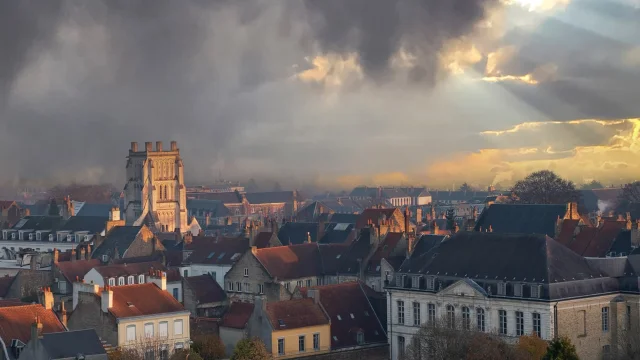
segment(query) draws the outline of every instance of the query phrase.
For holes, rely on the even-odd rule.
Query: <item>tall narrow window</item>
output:
[[[413,325],[416,326],[420,326],[421,322],[420,312],[421,310],[421,306],[419,302],[414,302],[413,305]]]
[[[181,320],[175,320],[174,323],[174,335],[182,335],[183,333],[183,321]]]
[[[462,325],[464,330],[470,330],[471,321],[470,318],[470,310],[469,308],[465,306],[466,307],[462,307]]]
[[[398,339],[398,352],[399,358],[400,358],[404,357],[405,353],[405,338],[402,336],[398,336],[397,341]]]
[[[516,325],[516,336],[520,336],[524,335],[524,316],[523,312],[519,311],[515,311]]]
[[[397,303],[397,312],[398,324],[404,324],[404,301],[398,300]]]
[[[319,350],[320,348],[320,335],[319,333],[315,333],[314,335],[313,333],[313,346],[314,350]]]
[[[135,341],[136,339],[136,326],[134,325],[128,325],[126,328],[126,337],[127,341]]]
[[[304,335],[300,335],[299,338],[299,352],[305,352],[305,337]]]
[[[603,332],[607,332],[609,329],[609,307],[603,307],[601,311],[602,311],[602,330]]]
[[[541,338],[541,315],[538,313],[533,313],[532,316],[533,333],[537,336]]]
[[[485,313],[484,309],[480,308],[477,308],[476,310],[477,324],[477,330],[481,332],[484,332],[485,330]]]
[[[429,305],[428,303],[428,320],[429,324],[434,325],[435,325],[436,317],[436,311],[435,304],[430,303]]]
[[[164,321],[159,323],[159,337],[164,338],[166,338],[168,335],[168,322]]]
[[[455,311],[453,306],[451,305],[447,305],[446,308],[446,312],[447,326],[450,328],[454,328],[455,324]]]
[[[152,323],[146,323],[144,326],[144,330],[145,338],[150,338],[154,337],[154,324]]]
[[[499,310],[499,333],[502,335],[506,335],[507,333],[507,314],[505,310]]]
[[[278,355],[284,355],[285,353],[285,349],[284,344],[285,346],[284,340],[285,342],[284,338],[280,338],[279,340],[278,338],[278,344],[277,342],[278,350]]]

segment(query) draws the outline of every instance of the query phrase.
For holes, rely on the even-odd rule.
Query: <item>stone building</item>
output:
[[[227,298],[223,289],[209,273],[197,276],[187,277],[183,279],[183,302],[186,309],[190,311],[193,317],[205,317],[220,318],[224,312],[227,305]]]
[[[177,142],[172,141],[169,150],[163,150],[162,142],[157,141],[155,151],[151,142],[145,142],[145,148],[139,151],[137,142],[132,142],[126,166],[125,205],[125,217],[127,224],[137,226],[147,224],[153,231],[168,232],[178,229],[186,233],[188,226],[186,192],[186,188],[184,184],[184,169]]]

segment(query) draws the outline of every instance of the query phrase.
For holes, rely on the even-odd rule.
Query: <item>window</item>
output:
[[[397,303],[397,312],[398,324],[404,324],[404,301],[398,300]]]
[[[541,285],[531,285],[530,289],[531,293],[531,298],[540,298],[541,292]]]
[[[144,354],[144,360],[155,360],[155,358],[154,349],[147,349]]]
[[[249,270],[248,268],[244,268],[244,276],[247,277],[249,276]]]
[[[154,327],[153,323],[146,323],[144,326],[144,330],[145,338],[152,338],[154,335]]]
[[[322,285],[322,280],[321,278],[317,278],[316,281],[316,285],[318,286]]]
[[[258,284],[258,290],[259,294],[264,294],[264,285],[262,284]]]
[[[428,290],[434,290],[435,278],[430,276],[431,277],[427,277],[426,282],[427,291]]]
[[[428,303],[428,320],[429,324],[435,324],[436,318],[436,311],[435,304],[430,303],[429,305]]]
[[[237,291],[240,292],[242,291],[241,283],[240,282],[236,282],[235,285]]]
[[[507,285],[505,282],[502,282],[498,283],[498,295],[505,296],[506,296],[506,293]]]
[[[159,323],[159,337],[164,338],[168,337],[168,322],[164,321]]]
[[[464,330],[470,330],[471,321],[470,318],[470,310],[469,308],[465,306],[466,307],[462,307],[462,325]]]
[[[402,279],[402,275],[397,274],[396,277],[396,286],[401,287],[403,287]]]
[[[175,320],[174,323],[174,335],[182,335],[183,333],[183,320]]]
[[[505,310],[499,310],[499,333],[502,335],[506,335],[507,333],[507,314]]]
[[[449,328],[453,328],[455,325],[455,311],[453,306],[451,305],[447,305],[446,308],[446,315],[447,325]]]
[[[109,286],[115,286],[115,279],[113,278],[109,278],[108,281]]]
[[[485,313],[484,309],[480,308],[477,308],[476,310],[477,324],[477,330],[481,332],[485,332]]]
[[[234,286],[233,282],[229,281],[228,284],[228,291],[234,291]]]
[[[413,325],[416,326],[420,326],[421,322],[420,314],[421,306],[419,302],[414,302],[413,305]]]
[[[126,337],[127,341],[135,341],[136,339],[136,326],[134,325],[128,325],[126,328]]]
[[[519,311],[515,311],[516,325],[516,336],[520,336],[524,335],[524,317],[523,312]]]
[[[389,280],[390,275],[390,271],[385,271],[385,280]]]
[[[305,337],[304,335],[300,335],[298,341],[299,348],[299,352],[305,352]]]
[[[314,350],[319,350],[320,348],[320,334],[318,333],[314,334],[313,335],[313,346]]]
[[[286,341],[282,338],[281,337],[278,341],[277,345],[278,355],[284,355],[285,353],[285,345],[284,341]]]
[[[243,284],[244,286],[244,292],[249,293],[251,292],[251,288],[250,283],[245,283]]]
[[[523,289],[523,285],[521,284],[515,284],[514,287],[514,296],[517,297],[522,297]]]
[[[189,276],[188,269],[184,269],[183,272],[183,277],[187,277]]]
[[[296,286],[300,288],[303,286],[303,282],[304,281],[300,280],[298,282],[297,280]]]
[[[62,293],[66,293],[67,289],[67,285],[66,281],[59,281],[58,284],[59,291]]]
[[[404,357],[405,353],[405,338],[402,336],[398,336],[397,341],[398,339],[398,354],[399,358],[400,358]]]
[[[160,360],[168,360],[169,356],[168,348],[167,345],[162,345],[160,351],[160,357],[159,355]]]
[[[129,276],[128,279],[128,284],[134,284],[135,277],[133,276]]]
[[[538,313],[533,313],[532,316],[533,329],[533,333],[539,337],[541,337],[541,315]]]
[[[173,288],[172,290],[173,296],[176,300],[180,300],[179,297],[178,288]]]
[[[364,344],[364,333],[362,331],[358,331],[357,334],[357,343],[360,345]]]
[[[124,277],[119,277],[118,280],[118,285],[120,286],[125,285],[125,281]]]
[[[138,283],[141,284],[145,283],[145,276],[143,275],[139,275],[138,278]]]
[[[631,306],[627,305],[626,308],[626,329],[629,330],[631,329]]]
[[[603,307],[602,310],[602,330],[603,332],[607,332],[609,329],[609,307]]]
[[[312,281],[313,280],[309,279],[307,280],[306,281],[306,287],[311,287],[312,285]]]
[[[420,277],[418,276],[412,276],[412,288],[419,288],[420,281]]]
[[[284,286],[286,290],[289,290],[289,283],[285,283]]]

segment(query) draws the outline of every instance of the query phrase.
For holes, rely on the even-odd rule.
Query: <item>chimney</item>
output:
[[[32,324],[31,329],[31,340],[34,341],[37,339],[41,339],[42,338],[42,334],[43,326],[39,319],[36,315],[35,320]]]
[[[310,234],[310,232],[307,232],[307,242],[310,243],[312,242]]]
[[[187,245],[192,243],[193,241],[193,236],[191,232],[190,231],[186,233],[183,238],[184,245]],[[178,236],[180,234],[179,231],[179,229],[177,229]]]
[[[63,300],[60,305],[60,320],[65,327],[67,327],[67,313],[65,307],[65,301]]]
[[[404,213],[404,230],[405,234],[408,234],[410,229],[410,215],[411,215],[408,207],[406,207]]]
[[[91,257],[92,251],[91,251],[92,249],[91,244],[87,244],[86,249],[87,249],[86,252],[86,258],[88,261]]]
[[[71,251],[71,261],[74,262],[76,261],[76,251],[74,247]]]
[[[81,247],[80,250],[80,260],[86,260],[86,251],[84,247]]]
[[[175,141],[171,141],[170,144],[171,151],[178,151],[177,142]]]
[[[478,210],[476,206],[474,206],[472,212],[472,216],[474,221],[477,221],[478,217]]]
[[[205,216],[205,228],[208,228],[211,224],[211,217],[209,212],[207,212]]]
[[[436,235],[439,233],[439,227],[436,221],[434,219],[433,224],[433,234]]]
[[[113,307],[113,292],[110,287],[109,285],[106,285],[103,290],[101,296],[101,308],[104,313],[108,312],[109,308]]]
[[[115,207],[112,207],[109,213],[109,221],[119,221],[120,219],[120,210],[118,207],[114,206]]]
[[[422,208],[418,207],[416,210],[416,224],[420,224],[421,223],[423,218],[422,213]]]
[[[48,287],[43,287],[42,290],[42,297],[41,301],[44,308],[48,310],[52,310],[54,302],[54,298],[50,288]]]
[[[131,142],[131,151],[133,152],[137,152],[138,150],[138,143],[136,142]]]
[[[30,270],[37,270],[37,254],[35,253],[31,254],[30,255]]]
[[[53,251],[53,262],[54,264],[58,264],[59,258],[59,251],[56,247]]]
[[[156,271],[155,271],[153,275],[147,278],[147,282],[152,282],[158,286],[161,290],[166,291],[166,273],[162,271],[158,270]]]
[[[163,151],[163,145],[161,141],[157,141],[156,144],[156,151],[160,152]]]
[[[151,152],[153,151],[153,147],[152,142],[145,142],[145,151],[147,152]]]

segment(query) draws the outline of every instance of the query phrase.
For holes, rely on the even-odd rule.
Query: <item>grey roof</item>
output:
[[[24,229],[35,230],[56,230],[63,221],[63,218],[59,216],[26,216],[17,222],[12,228],[18,230]]]
[[[317,238],[319,226],[319,223],[299,222],[287,222],[278,230],[278,238],[283,245],[291,245],[304,243],[308,241],[308,232],[312,242],[317,242]]]
[[[204,211],[209,213],[211,217],[224,217],[229,215],[229,210],[225,207],[223,202],[219,200],[193,199],[187,199],[187,209],[191,211],[198,210]]]
[[[74,216],[70,218],[61,226],[60,231],[71,231],[75,232],[80,231],[87,231],[93,234],[99,233],[105,230],[108,217],[96,216]]]
[[[115,254],[115,249],[117,248],[119,257],[122,258],[126,251],[136,238],[142,227],[143,226],[116,226],[107,233],[105,238],[101,245],[94,250],[92,258],[96,259],[99,258],[103,255],[107,255],[113,258]]]
[[[555,228],[558,217],[564,217],[566,210],[566,204],[555,205],[539,204],[493,204],[483,210],[474,228],[474,231],[485,231],[491,226],[493,233],[513,233],[536,234],[544,234],[551,237],[555,237]]]
[[[399,198],[410,197],[410,195],[398,188],[383,188],[382,191],[382,196],[385,198]]]
[[[246,193],[245,196],[247,200],[250,204],[258,204],[281,203],[289,203],[293,202],[294,196],[294,191],[275,191],[271,192],[256,192]]]
[[[325,225],[325,231],[319,242],[323,244],[338,243],[345,243],[355,227],[355,224],[351,223],[329,223]]]
[[[359,217],[359,214],[347,214],[335,213],[330,216],[329,220],[333,223],[343,223],[354,224],[354,226],[356,222]]]
[[[104,217],[108,218],[110,211],[114,205],[110,203],[85,203],[78,210],[76,216],[95,216]]]
[[[485,191],[441,191],[437,190],[435,191],[431,191],[430,193],[434,202],[437,201],[469,201],[475,198],[481,197],[484,198],[490,194]]]
[[[231,192],[207,193],[195,193],[188,195],[193,196],[198,199],[215,200],[220,201],[225,204],[235,204],[242,203],[242,197],[238,191]]]
[[[39,342],[45,349],[49,358],[51,359],[74,358],[79,354],[86,355],[92,355],[107,354],[100,339],[94,329],[81,330],[43,334],[43,338]]]
[[[360,186],[361,187],[357,187],[352,190],[349,196],[352,197],[370,197],[374,198],[377,197],[377,188],[372,187]]]

